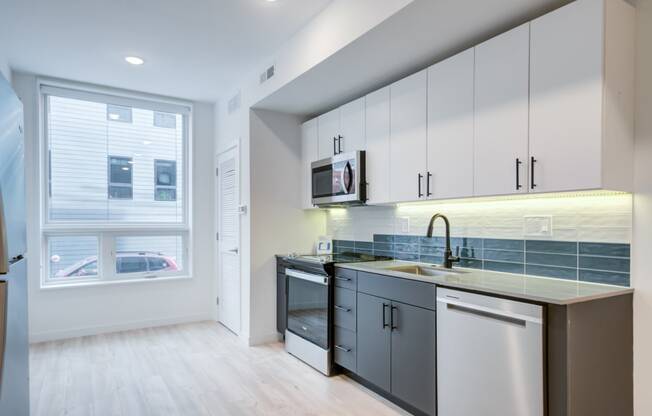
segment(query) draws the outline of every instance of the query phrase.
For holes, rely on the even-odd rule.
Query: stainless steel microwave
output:
[[[357,151],[353,152],[342,153],[329,158],[311,163],[312,191],[312,204],[322,207],[354,205],[363,205],[366,201],[365,158],[365,151]]]

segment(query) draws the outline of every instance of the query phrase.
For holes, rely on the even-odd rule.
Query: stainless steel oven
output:
[[[286,350],[293,355],[325,374],[330,376],[331,368],[331,343],[332,329],[331,321],[332,317],[331,304],[332,291],[331,284],[331,277],[326,273],[317,273],[292,268],[288,268],[285,273],[287,277],[287,327],[285,336],[286,340]]]
[[[317,206],[363,205],[366,201],[365,156],[365,151],[358,151],[334,155],[336,156],[311,163],[312,189],[312,203]]]

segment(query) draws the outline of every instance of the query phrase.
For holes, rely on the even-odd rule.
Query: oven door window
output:
[[[301,337],[317,345],[323,349],[328,349],[328,286],[290,276],[288,276],[288,295],[287,324],[288,330]]]
[[[312,194],[313,198],[317,198],[328,197],[333,195],[333,174],[332,165],[324,166],[312,169]]]

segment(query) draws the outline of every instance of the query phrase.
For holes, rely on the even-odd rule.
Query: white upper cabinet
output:
[[[337,138],[340,133],[340,109],[338,108],[318,117],[318,135],[319,139],[318,152],[318,160],[328,158],[338,153]]]
[[[343,153],[361,150],[365,150],[365,98],[363,97],[340,107],[340,118],[341,122],[340,131],[338,135],[338,150]]]
[[[577,0],[539,18],[515,28],[408,77],[319,117],[317,126],[304,127],[304,159],[315,152],[318,160],[343,152],[367,150],[366,171],[368,203],[373,204],[527,193],[596,190],[633,191],[634,111],[635,9],[625,0]],[[318,139],[305,139],[316,134]]]
[[[502,34],[475,47],[475,122],[474,145],[474,195],[497,195],[527,192],[528,123],[529,65],[529,23]]]
[[[366,100],[366,175],[368,204],[390,203],[390,163],[389,159],[390,147],[390,87],[386,87],[367,95]]]
[[[428,174],[426,190],[429,198],[436,199],[473,196],[474,110],[474,50],[470,49],[428,68],[428,130],[427,134]]]
[[[592,189],[608,189],[630,191],[632,186],[633,124],[633,111],[634,9],[623,1],[578,0],[531,22],[530,107],[530,154],[536,161],[533,165],[531,192],[547,192]]]
[[[308,209],[313,208],[312,199],[312,179],[311,163],[319,159],[318,150],[318,119],[316,118],[304,123],[301,130],[302,136],[301,187],[301,207],[304,209]]]
[[[365,146],[365,98],[362,97],[327,113],[319,117],[319,159],[328,158],[341,153],[360,150],[364,150]]]
[[[390,120],[390,198],[392,202],[412,201],[425,198],[427,166],[426,146],[427,138],[427,71],[423,70],[391,85],[390,90],[391,97]]]

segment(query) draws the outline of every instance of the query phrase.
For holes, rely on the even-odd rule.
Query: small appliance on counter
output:
[[[333,282],[336,263],[346,263],[389,260],[388,257],[357,253],[336,253],[336,254],[290,255],[282,258],[285,268],[286,301],[285,308],[286,313],[285,346],[287,352],[295,356],[326,375],[331,375],[332,369],[334,298]]]
[[[364,205],[367,200],[366,194],[365,151],[357,151],[346,153],[341,153],[329,158],[311,163],[312,191],[312,203],[317,206],[322,207],[345,206]]]
[[[317,241],[315,249],[317,255],[328,255],[333,253],[333,242],[332,237],[328,236],[320,236]]]

